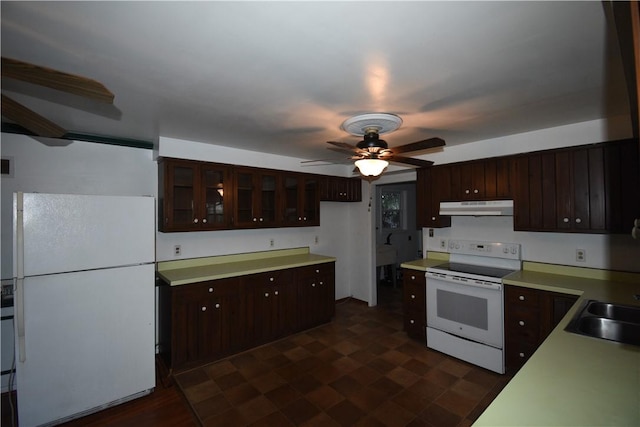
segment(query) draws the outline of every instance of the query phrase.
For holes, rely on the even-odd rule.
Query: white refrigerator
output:
[[[153,197],[102,196],[26,193],[14,193],[14,241],[16,380],[19,426],[24,427],[58,424],[149,393],[155,388],[155,201]]]

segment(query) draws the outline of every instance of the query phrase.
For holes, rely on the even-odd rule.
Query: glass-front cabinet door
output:
[[[223,165],[204,165],[201,169],[201,214],[202,228],[207,229],[226,228],[230,225],[232,202],[232,182],[230,168]]]
[[[312,226],[319,225],[319,182],[317,178],[305,176],[301,174],[288,174],[283,176],[283,220],[285,225],[296,226]]]
[[[232,178],[230,166],[178,159],[163,159],[160,165],[159,183],[163,189],[160,207],[160,231],[179,231],[210,230],[231,227]],[[225,189],[229,190],[227,195],[224,194]]]
[[[277,198],[276,200],[277,174],[261,170],[245,168],[237,168],[235,172],[235,183],[236,189],[235,198],[235,220],[236,226],[245,227],[264,227],[275,226],[277,221],[276,214]]]
[[[160,214],[159,223],[161,231],[178,231],[192,229],[193,225],[195,202],[197,191],[198,166],[192,162],[169,159],[165,159],[160,165],[159,169],[160,177],[160,185],[163,186],[163,198],[160,207]]]

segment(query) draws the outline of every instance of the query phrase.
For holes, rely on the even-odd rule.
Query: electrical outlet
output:
[[[270,247],[274,247],[275,243],[274,242],[274,238],[271,238],[270,241]]]
[[[320,236],[316,235],[314,241],[314,242],[316,245],[319,244],[319,237]]]
[[[586,251],[583,249],[576,249],[576,261],[581,262],[586,262]]]
[[[181,254],[181,245],[175,245],[174,248],[174,256],[180,256]]]
[[[445,239],[441,239],[440,242],[440,248],[442,249],[446,249],[446,241]]]

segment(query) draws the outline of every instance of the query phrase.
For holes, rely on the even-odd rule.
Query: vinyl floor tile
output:
[[[356,299],[337,303],[335,318],[331,323],[276,341],[217,362],[174,375],[176,382],[203,426],[363,426],[426,426],[439,427],[471,425],[507,383],[510,377],[499,375],[427,348],[425,344],[408,338],[402,329],[401,288],[387,288],[377,307],[369,307]]]

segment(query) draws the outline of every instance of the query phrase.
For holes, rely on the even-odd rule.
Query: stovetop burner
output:
[[[491,277],[500,279],[514,272],[515,270],[494,267],[460,263],[447,263],[431,267],[431,270],[455,273],[464,273],[478,276]]]

